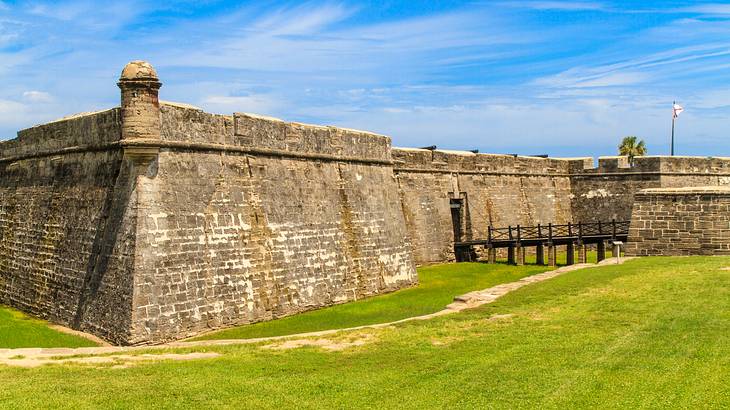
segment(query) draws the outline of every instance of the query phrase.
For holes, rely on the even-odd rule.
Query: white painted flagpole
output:
[[[671,138],[671,142],[670,155],[674,157],[674,142],[675,122],[675,117],[676,119],[675,111],[675,107],[676,101],[673,101],[672,106],[672,125]]]

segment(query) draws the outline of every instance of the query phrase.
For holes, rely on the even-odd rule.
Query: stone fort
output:
[[[0,302],[54,322],[98,335],[110,342],[123,345],[166,342],[218,328],[262,321],[417,285],[416,265],[455,260],[454,242],[486,237],[488,226],[630,219],[635,197],[646,198],[645,189],[730,185],[730,159],[689,157],[637,157],[632,167],[624,157],[601,157],[596,168],[592,158],[561,159],[394,147],[387,136],[336,127],[307,125],[249,114],[216,115],[188,105],[158,101],[160,81],[150,64],[136,60],[125,67],[119,80],[121,106],[104,111],[77,115],[17,132],[17,138],[0,143]]]

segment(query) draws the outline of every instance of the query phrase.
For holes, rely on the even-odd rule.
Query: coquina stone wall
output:
[[[470,152],[396,148],[393,152],[395,171],[407,227],[410,235],[415,260],[420,264],[454,260],[454,238],[452,210],[450,204],[457,200],[460,204],[461,240],[486,239],[488,226],[529,225],[540,223],[566,223],[571,221],[569,160],[484,154],[476,154]]]
[[[640,157],[632,168],[622,157],[601,158],[596,168],[591,158],[561,159],[479,154],[455,151],[391,148],[390,138],[368,132],[300,124],[247,114],[214,115],[184,104],[160,103],[157,96],[161,85],[153,68],[142,61],[126,66],[118,84],[122,92],[122,106],[107,111],[81,115],[21,131],[16,139],[0,143],[0,301],[42,318],[90,332],[118,344],[158,343],[197,334],[211,329],[266,320],[416,285],[415,265],[455,260],[453,241],[486,238],[488,226],[529,225],[629,218],[636,193],[644,188],[730,184],[730,160],[721,158]]]
[[[137,61],[126,67],[119,82],[123,94],[121,108],[60,121],[21,131],[18,138],[0,144],[0,302],[52,321],[96,334],[116,344],[158,343],[229,325],[250,323],[353,300],[414,285],[417,279],[393,171],[389,138],[365,132],[305,125],[243,114],[228,116],[208,114],[185,105],[160,104],[157,98],[158,81],[152,67]]]
[[[162,105],[162,145],[154,178],[144,179],[139,195],[146,208],[145,218],[139,222],[144,264],[135,274],[134,333],[142,340],[160,341],[223,326],[261,321],[396,290],[418,282],[391,164],[389,138],[364,132],[291,123],[245,114],[229,116],[211,115],[194,108]]]
[[[625,254],[635,256],[670,255],[730,255],[730,187],[714,187],[663,188],[647,189],[636,194],[633,209],[628,241]]]
[[[17,139],[0,143],[0,303],[13,306],[39,317],[94,333],[111,341],[121,342],[129,337],[131,320],[132,280],[136,248],[135,239],[136,215],[132,170],[123,160],[121,150],[108,148],[120,141],[120,109],[107,111],[59,121],[21,131]]]
[[[577,162],[571,171],[572,211],[574,221],[617,220],[630,220],[635,193],[647,188],[705,186],[719,186],[730,185],[730,158],[645,156],[635,158],[634,166],[630,166],[626,157],[599,157],[599,166],[594,169],[591,165],[592,160],[588,159],[582,167]]]
[[[403,148],[393,148],[393,156],[403,209],[416,263],[421,264],[455,260],[453,244],[455,239],[450,204],[456,200],[461,202],[461,219],[460,240],[485,239],[488,226],[505,227],[509,225],[564,224],[569,222],[618,221],[630,221],[635,194],[644,189],[656,187],[721,186],[730,184],[730,158],[668,157],[637,157],[633,166],[623,157],[600,157],[596,168],[592,158],[543,158],[506,155],[478,154],[470,152]]]

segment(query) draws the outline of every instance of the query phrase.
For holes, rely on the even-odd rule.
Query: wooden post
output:
[[[545,264],[544,251],[544,245],[541,243],[536,246],[536,261],[537,265],[543,265]]]
[[[516,266],[520,266],[524,265],[525,261],[525,255],[524,248],[519,241],[516,247]]]
[[[548,228],[549,234],[548,238],[550,243],[552,244],[552,239],[553,234],[552,223],[549,223]]]
[[[524,259],[525,261],[524,254],[524,248],[522,247],[521,240],[521,229],[519,223],[517,226],[517,232],[516,255],[516,265],[520,266],[524,265]]]
[[[597,261],[600,262],[606,258],[606,245],[605,241],[602,240],[597,243]]]
[[[616,220],[614,219],[612,219],[612,239],[615,240],[616,238]]]
[[[581,241],[579,241],[577,245],[578,255],[578,263],[586,263],[587,261],[587,246]]]
[[[572,241],[567,243],[566,248],[566,264],[569,265],[573,265],[575,262],[575,252],[574,241],[573,243]]]
[[[583,226],[582,222],[579,221],[578,226],[579,231],[578,234],[579,241],[582,241],[583,231]]]
[[[513,245],[511,243],[508,247],[508,263],[511,264],[515,264],[515,249]]]
[[[557,266],[556,259],[556,247],[552,242],[548,242],[548,266],[553,267]]]
[[[488,263],[492,264],[496,263],[496,248],[492,247],[490,243],[490,245],[488,249]]]

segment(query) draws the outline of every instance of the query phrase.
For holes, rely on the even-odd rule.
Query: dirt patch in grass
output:
[[[93,365],[96,367],[105,367],[111,365],[111,367],[125,368],[138,363],[146,363],[163,360],[169,360],[182,361],[214,358],[220,356],[220,353],[210,352],[197,352],[181,354],[172,353],[156,354],[128,355],[93,356],[66,358],[36,358],[21,356],[15,356],[0,362],[2,364],[17,367],[32,368],[52,364],[72,364]]]
[[[50,328],[59,332],[87,339],[101,346],[111,346],[111,344],[104,340],[92,334],[76,330],[63,326],[55,324],[48,325]]]
[[[278,343],[271,344],[263,346],[265,349],[280,350],[287,350],[309,346],[319,347],[331,351],[341,351],[350,348],[364,345],[372,342],[378,339],[372,334],[363,334],[359,335],[353,335],[356,336],[340,340],[334,340],[325,338],[313,339],[298,339],[288,340]]]
[[[512,314],[494,314],[487,319],[490,321],[503,321],[509,319],[510,319],[516,315]]]

